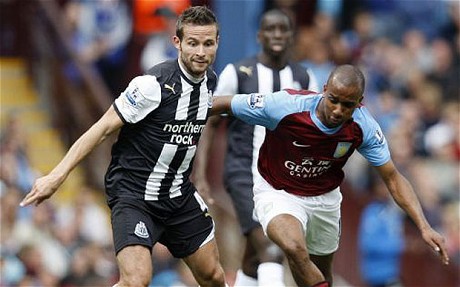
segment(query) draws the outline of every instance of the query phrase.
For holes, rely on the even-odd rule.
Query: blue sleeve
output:
[[[231,103],[231,107],[233,115],[238,118],[249,124],[263,126],[270,130],[274,130],[278,124],[286,115],[300,111],[300,106],[296,100],[296,96],[288,94],[286,91],[280,91],[269,94],[239,94],[234,96]]]
[[[376,121],[365,107],[360,108],[355,110],[353,116],[355,120],[360,126],[363,132],[363,142],[357,150],[361,154],[367,159],[372,166],[380,166],[388,162],[391,158],[389,149],[388,144],[380,127]]]

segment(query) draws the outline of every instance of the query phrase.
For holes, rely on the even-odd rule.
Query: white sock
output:
[[[283,287],[285,286],[284,279],[284,266],[281,264],[270,262],[266,262],[268,263],[263,263],[258,266],[258,280],[259,286],[268,286],[272,287],[276,286]]]
[[[237,272],[234,285],[235,287],[238,286],[244,287],[249,286],[258,286],[258,280],[245,274],[244,273],[240,268]]]

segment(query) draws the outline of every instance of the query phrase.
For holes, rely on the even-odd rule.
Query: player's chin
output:
[[[335,128],[341,125],[344,122],[341,120],[331,118],[328,122],[327,120],[327,126],[330,128]]]
[[[209,63],[207,62],[194,62],[193,65],[193,69],[195,73],[202,73],[206,71],[209,66]]]
[[[278,45],[277,45],[270,46],[270,50],[269,48],[270,53],[272,56],[276,56],[284,54],[287,50],[287,46]]]

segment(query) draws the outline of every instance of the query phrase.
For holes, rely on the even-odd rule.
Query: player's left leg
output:
[[[174,257],[182,258],[187,265],[191,270],[196,280],[201,287],[210,286],[225,286],[225,275],[222,267],[219,261],[219,255],[214,233],[214,223],[208,211],[207,205],[199,194],[196,192],[183,198],[172,199],[172,202],[176,204],[174,215],[168,218],[167,227],[167,231],[159,241],[166,245]]]
[[[208,286],[226,286],[225,279],[225,275],[222,267],[219,261],[219,255],[215,239],[213,239],[202,246],[196,251],[192,254],[184,258],[183,259],[187,265],[188,265],[192,272],[199,285],[203,287]]]
[[[332,265],[333,257],[334,254],[324,255],[323,256],[315,255],[310,254],[310,258],[313,263],[318,267],[324,276],[327,282],[328,281],[330,285],[331,287],[333,283],[332,269]]]
[[[339,188],[328,193],[316,197],[316,204],[319,204],[310,215],[310,221],[308,225],[306,240],[309,247],[311,261],[320,269],[326,280],[332,286],[333,279],[332,272],[332,263],[334,255],[339,246],[341,213],[340,209],[342,198]]]

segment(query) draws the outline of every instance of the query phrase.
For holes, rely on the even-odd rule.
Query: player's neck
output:
[[[199,77],[193,75],[189,72],[187,70],[185,66],[181,61],[180,58],[178,60],[179,66],[182,71],[188,79],[194,83],[198,83],[203,80],[204,76],[205,78],[205,73],[203,73],[203,75]]]
[[[322,124],[325,124],[325,120],[323,110],[324,112],[324,98],[321,98],[320,101],[317,106],[315,111],[316,115],[316,116]]]
[[[288,59],[287,55],[271,56],[268,55],[264,53],[259,53],[257,57],[259,62],[265,66],[272,69],[280,70],[286,67],[288,63]]]

